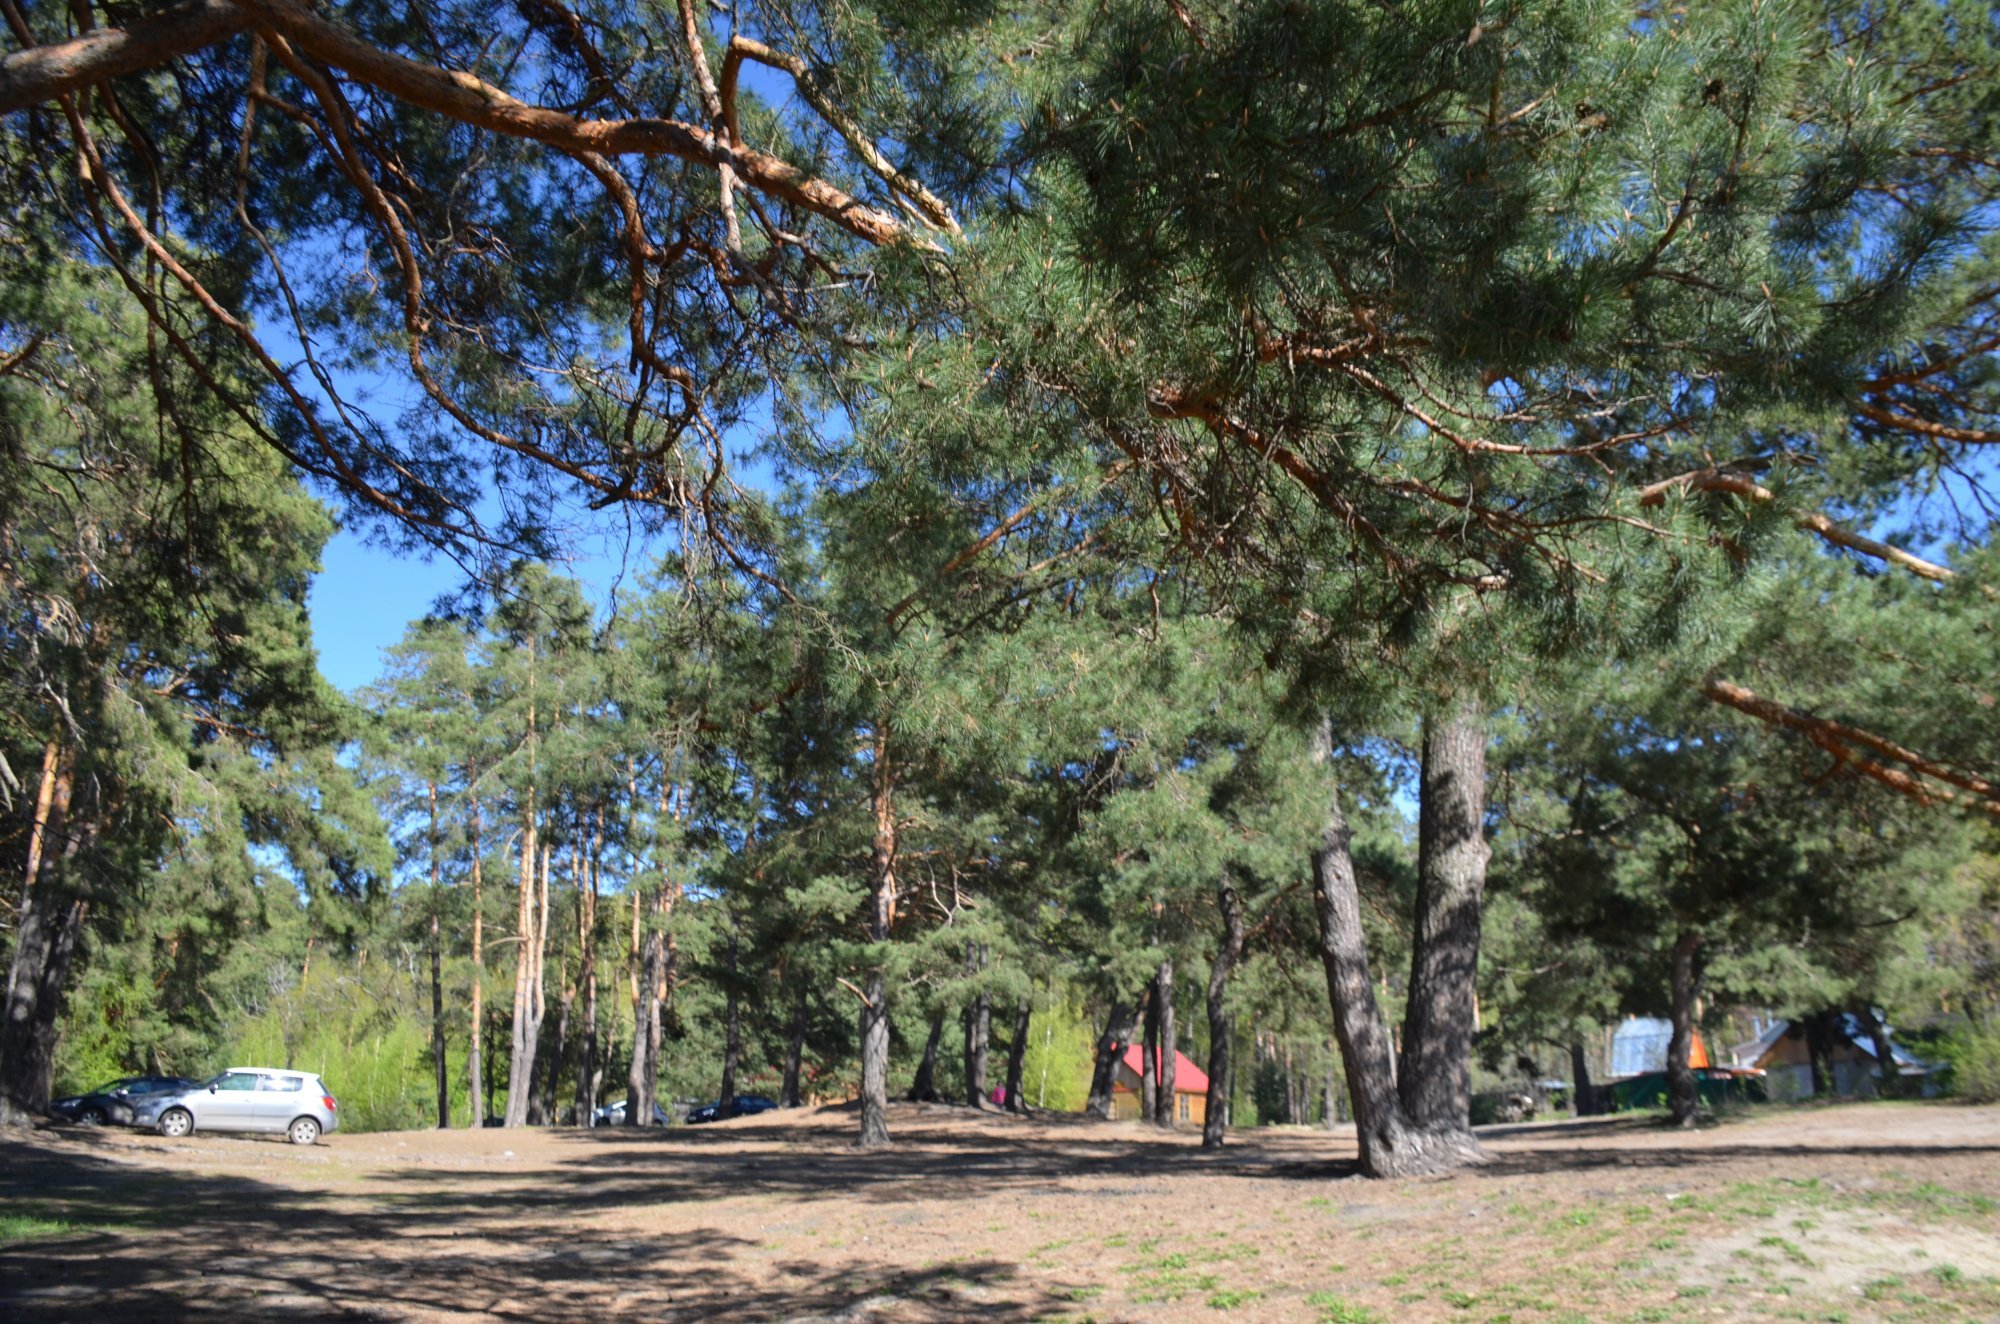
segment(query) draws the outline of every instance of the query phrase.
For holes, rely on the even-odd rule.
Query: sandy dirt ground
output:
[[[561,1322],[682,1319],[931,1321],[1259,1319],[1345,1324],[1375,1320],[2000,1319],[2000,1108],[1891,1103],[1771,1110],[1687,1135],[1626,1119],[1487,1129],[1491,1164],[1446,1179],[1383,1184],[1354,1177],[1352,1135],[1291,1129],[1239,1133],[1219,1155],[1201,1153],[1197,1136],[1063,1117],[1028,1120],[898,1104],[888,1153],[852,1149],[853,1113],[830,1108],[660,1131],[501,1130],[335,1135],[308,1149],[268,1139],[57,1129],[0,1141],[0,1211],[32,1226],[0,1249],[0,1319],[12,1321],[332,1320]]]

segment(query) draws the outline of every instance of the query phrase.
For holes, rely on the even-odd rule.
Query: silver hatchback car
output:
[[[316,1074],[275,1069],[238,1067],[224,1071],[194,1089],[158,1099],[135,1111],[134,1125],[155,1127],[162,1135],[178,1138],[199,1130],[281,1133],[295,1144],[309,1145],[338,1127],[337,1102]]]

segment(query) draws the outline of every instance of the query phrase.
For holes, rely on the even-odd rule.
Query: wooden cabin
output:
[[[1121,1060],[1114,1065],[1111,1116],[1116,1119],[1140,1119],[1142,1111],[1142,1070],[1145,1064],[1142,1045],[1135,1043],[1127,1046]],[[1175,1117],[1179,1123],[1197,1126],[1203,1125],[1206,1117],[1206,1098],[1209,1082],[1207,1075],[1188,1058],[1177,1050],[1174,1056]]]

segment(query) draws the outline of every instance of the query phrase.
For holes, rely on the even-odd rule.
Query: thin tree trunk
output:
[[[1121,1002],[1114,997],[1110,1007],[1105,1029],[1099,1038],[1086,1110],[1089,1116],[1102,1120],[1110,1117],[1113,1104],[1116,1068],[1130,1044],[1136,1020],[1137,1004]]]
[[[896,918],[897,894],[894,786],[887,724],[878,724],[875,734],[871,803],[874,825],[869,873],[870,890],[869,939],[874,948],[863,998],[859,1028],[862,1062],[860,1133],[856,1144],[865,1149],[885,1147],[890,1141],[886,1120],[889,1035],[885,980],[882,967]]]
[[[946,1014],[941,1008],[931,1019],[924,1050],[912,1084],[906,1098],[913,1102],[938,1102],[939,1096],[935,1079],[937,1058],[941,1042]]]
[[[1666,1063],[1667,1093],[1675,1125],[1692,1128],[1699,1119],[1700,1105],[1697,1084],[1691,1063],[1696,975],[1696,953],[1700,943],[1699,932],[1685,928],[1677,936],[1671,952],[1671,1032]]]
[[[1448,1170],[1480,1159],[1479,1151],[1464,1144],[1455,1133],[1437,1137],[1409,1124],[1398,1097],[1390,1036],[1374,994],[1351,850],[1351,831],[1345,821],[1337,789],[1329,785],[1327,811],[1312,864],[1320,949],[1356,1127],[1361,1171],[1371,1177],[1398,1178]],[[1331,763],[1331,725],[1321,724],[1315,749],[1320,763]]]
[[[1178,1098],[1176,1090],[1176,1076],[1178,1051],[1175,1013],[1174,966],[1172,958],[1161,961],[1156,981],[1156,993],[1158,1037],[1158,1077],[1155,1124],[1167,1129],[1175,1129],[1178,1121]]]
[[[1451,713],[1427,718],[1424,724],[1420,794],[1417,920],[1398,1085],[1405,1116],[1412,1124],[1437,1134],[1459,1132],[1470,1146],[1470,1079],[1481,912],[1488,848],[1484,839],[1485,787],[1485,731],[1476,711],[1464,706]]]
[[[580,984],[582,1000],[582,1037],[576,1099],[577,1123],[586,1126],[592,1125],[598,1104],[598,1083],[601,1078],[601,1066],[599,1061],[598,992],[595,952],[603,835],[603,807],[599,805],[591,853],[586,863],[587,887],[580,887],[579,904]]]
[[[532,635],[528,642],[530,700],[527,711],[526,736],[530,776],[522,807],[521,871],[517,907],[517,943],[508,1096],[503,1125],[512,1128],[525,1124],[531,1102],[537,1044],[541,1023],[539,986],[542,975],[541,926],[537,923],[539,908],[536,903],[537,864],[544,849],[539,843],[536,708],[534,700],[536,649]]]
[[[740,944],[740,935],[736,918],[732,915],[730,919],[730,932],[727,947],[725,993],[724,1036],[722,1075],[718,1098],[723,1116],[729,1115],[737,1094],[737,1077],[741,1053],[741,1008],[737,984]]]
[[[1832,1058],[1836,1043],[1835,1027],[1838,1013],[1831,1009],[1822,1009],[1808,1017],[1806,1023],[1806,1036],[1814,1094],[1823,1097],[1832,1097],[1836,1089]]]
[[[1329,1043],[1323,1046],[1326,1053],[1322,1086],[1322,1125],[1324,1129],[1334,1130],[1338,1121],[1338,1073],[1333,1045]]]
[[[1025,1115],[1028,1110],[1022,1090],[1026,1050],[1032,1015],[1032,1004],[1030,998],[1024,997],[1018,1002],[1009,1049],[1005,1086],[1004,1105],[1007,1111]]]
[[[1245,939],[1245,919],[1241,895],[1227,873],[1218,884],[1217,897],[1222,930],[1207,986],[1206,1010],[1209,1034],[1208,1085],[1202,1144],[1204,1149],[1220,1149],[1225,1143],[1229,1100],[1233,1087],[1233,1066],[1231,1054],[1231,1033],[1226,996],[1228,982],[1240,957]]]
[[[982,987],[965,1010],[963,1063],[968,1104],[977,1110],[988,1106],[988,1062],[990,1042],[990,994]],[[983,951],[977,943],[968,943],[966,951],[966,969],[968,977],[977,977],[984,967]]]
[[[470,1019],[468,1070],[469,1091],[472,1097],[472,1113],[470,1125],[475,1128],[483,1127],[490,1110],[490,1087],[481,1089],[486,1079],[484,1053],[485,1022],[483,1000],[483,902],[481,829],[483,825],[480,803],[476,797],[473,801],[473,824],[470,844],[472,901]]]
[[[804,1049],[808,1026],[808,985],[803,975],[795,975],[793,1011],[789,1031],[780,1102],[785,1109],[802,1107],[802,1072]]]
[[[443,1001],[440,915],[441,873],[437,783],[430,780],[427,784],[429,820],[430,885],[429,948],[431,982],[432,1022],[431,1046],[435,1081],[437,1127],[442,1129],[450,1126],[450,1104]]]
[[[1145,996],[1143,1028],[1141,1084],[1141,1118],[1149,1122],[1157,1122],[1159,1106],[1159,999],[1156,979],[1149,982]]]

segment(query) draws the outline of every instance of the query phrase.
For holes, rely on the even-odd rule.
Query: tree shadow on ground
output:
[[[75,1232],[0,1247],[0,1318],[25,1324],[98,1318],[124,1321],[402,1319],[478,1316],[552,1324],[620,1317],[805,1321],[866,1313],[897,1321],[1042,1319],[1063,1309],[1062,1286],[1025,1282],[1016,1265],[997,1260],[959,1262],[917,1271],[872,1263],[865,1255],[834,1253],[810,1260],[771,1255],[750,1235],[714,1227],[665,1239],[583,1227],[571,1215],[603,1198],[567,1198],[549,1183],[508,1191],[474,1179],[431,1199],[343,1195],[337,1180],[316,1191],[232,1176],[163,1173],[119,1164],[94,1154],[0,1142],[0,1206],[63,1221]]]

